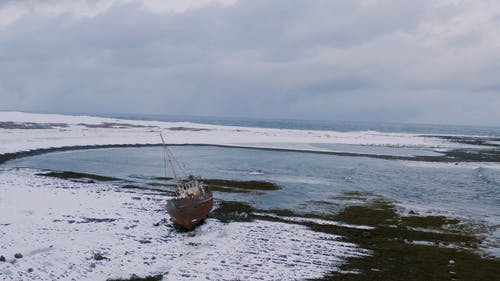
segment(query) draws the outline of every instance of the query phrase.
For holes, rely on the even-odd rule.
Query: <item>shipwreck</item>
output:
[[[174,164],[172,160],[174,158],[172,153],[168,148],[162,136],[161,136],[164,148],[165,156],[165,168],[166,166],[167,158],[175,181],[176,188],[175,197],[167,201],[166,209],[170,216],[173,223],[186,229],[191,230],[201,223],[209,214],[213,206],[213,195],[204,184],[199,177],[195,177],[190,175],[185,179],[179,179],[176,172]]]

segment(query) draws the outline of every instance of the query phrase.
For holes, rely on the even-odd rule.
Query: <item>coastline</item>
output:
[[[270,222],[301,225],[316,232],[342,237],[342,241],[357,245],[371,254],[351,257],[338,268],[333,269],[324,277],[316,280],[398,280],[402,276],[415,280],[427,280],[432,277],[486,280],[500,273],[500,258],[484,256],[478,248],[482,243],[483,232],[471,229],[480,229],[484,226],[470,224],[458,219],[432,215],[417,214],[411,210],[405,215],[398,211],[393,202],[368,194],[350,194],[341,195],[341,200],[351,200],[359,203],[352,203],[339,213],[322,215],[296,213],[291,210],[259,210],[240,202],[232,202],[220,201],[210,218],[229,224],[236,222],[266,221]],[[93,149],[117,147],[147,147],[159,145],[106,145],[104,146],[85,146],[45,149],[0,156],[0,166],[8,160],[57,151],[65,151],[77,149]],[[118,275],[111,276],[109,280],[157,280],[164,275],[168,279],[169,274],[146,270],[145,275],[137,271],[131,278],[117,279]],[[223,188],[219,188],[216,192],[239,192],[238,183],[226,181]],[[428,270],[440,275],[429,275],[424,269]],[[134,198],[144,197],[140,191]],[[104,192],[118,192],[115,188]],[[72,182],[72,176],[63,179]],[[444,263],[442,259],[448,259],[449,263]],[[97,185],[106,183],[98,180]],[[114,221],[104,222],[111,225]]]
[[[490,149],[473,150],[467,149],[454,149],[441,152],[444,155],[436,156],[407,156],[381,155],[366,153],[338,152],[332,151],[319,151],[303,149],[276,148],[239,145],[210,144],[196,143],[187,143],[185,144],[169,144],[169,146],[217,147],[268,151],[281,152],[291,152],[341,156],[354,157],[363,157],[388,160],[394,160],[424,162],[457,163],[500,163],[500,145],[495,145]],[[93,145],[80,145],[60,147],[44,148],[8,153],[0,153],[0,165],[11,160],[54,152],[70,151],[75,150],[99,149],[114,148],[141,147],[161,147],[164,145],[160,143],[152,144],[115,144]]]
[[[319,249],[314,255],[330,261],[324,264],[320,262],[314,267],[304,264],[292,265],[298,269],[302,266],[316,273],[306,278],[322,280],[395,280],[403,278],[415,280],[427,280],[432,277],[425,270],[429,270],[442,278],[469,279],[487,279],[499,274],[500,259],[481,254],[480,246],[484,241],[485,227],[452,217],[418,214],[412,210],[403,213],[396,207],[397,203],[373,194],[349,193],[338,199],[348,201],[348,206],[338,213],[327,214],[297,213],[292,210],[260,210],[242,202],[221,200],[203,228],[222,233],[234,231],[237,236],[262,228],[268,231],[283,231],[291,226],[297,237],[309,237],[311,243],[317,243],[322,234],[332,240],[328,247],[346,250],[350,255],[329,256]],[[166,215],[162,210],[161,201],[172,195],[163,191],[132,189],[99,181],[101,175],[90,175],[97,180],[90,182],[77,181],[79,175],[65,174],[60,180],[33,174],[27,170],[4,170],[2,165],[10,160],[53,152],[121,147],[156,147],[161,145],[152,138],[158,131],[144,124],[102,123],[102,119],[96,119],[96,125],[79,125],[78,129],[68,129],[69,124],[40,128],[30,122],[27,129],[2,129],[17,135],[14,139],[42,134],[34,144],[42,147],[23,151],[0,153],[0,170],[9,182],[0,183],[9,195],[11,203],[32,193],[40,192],[39,181],[47,185],[47,192],[66,197],[74,192],[89,202],[103,198],[111,201],[101,204],[96,208],[82,207],[83,216],[55,213],[51,214],[48,228],[47,237],[51,237],[51,231],[79,231],[75,227],[93,223],[102,231],[121,232],[107,246],[79,248],[84,254],[78,262],[84,270],[74,272],[57,268],[62,274],[80,276],[109,276],[110,280],[138,274],[136,280],[141,276],[173,278],[187,273],[163,268],[158,261],[158,252],[149,248],[150,244],[165,246],[164,233],[173,234],[175,239],[203,258],[203,248],[213,239],[209,232],[198,230],[193,234],[177,232],[167,223],[161,221]],[[444,142],[446,149],[438,156],[405,156],[383,155],[303,149],[287,148],[279,137],[265,135],[268,131],[260,129],[248,135],[262,134],[266,146],[248,146],[248,141],[231,144],[214,143],[220,139],[213,138],[207,143],[182,143],[185,139],[192,136],[196,140],[213,131],[197,129],[199,125],[171,124],[167,127],[159,128],[176,134],[172,146],[204,146],[322,154],[355,157],[367,157],[391,160],[465,164],[470,163],[500,163],[498,151],[500,144],[479,142],[469,137],[462,139],[453,138],[451,144]],[[129,254],[106,250],[131,234],[131,228],[135,234],[129,242],[147,248],[149,252],[154,252],[155,260],[142,260],[141,252],[136,252],[132,263],[136,271],[118,273],[113,267],[121,268],[114,262]],[[280,188],[250,185],[234,181],[223,181],[212,179],[216,192],[240,194],[270,192]],[[27,278],[26,268],[27,256],[0,273],[14,274]],[[45,212],[45,208],[25,207],[18,209],[14,203],[10,207],[18,211],[18,216],[29,221],[34,214]],[[74,137],[76,133],[80,135],[90,130],[94,136],[104,137],[83,139],[88,145],[71,145],[81,141],[59,139],[64,136]],[[27,252],[45,249],[40,254],[50,256],[55,250],[48,249],[49,245],[37,246]],[[188,257],[182,257],[183,248],[177,248],[176,262],[187,261]],[[94,250],[110,259],[94,261],[92,257]],[[12,222],[0,223],[0,233],[14,226]],[[11,182],[21,186],[22,197],[17,198],[17,190],[9,186]],[[250,249],[255,241],[249,238],[245,243],[249,250],[258,253],[262,250]],[[53,136],[57,135],[60,147],[49,147]],[[296,143],[310,139],[300,131],[299,139],[295,139]],[[109,203],[117,199],[123,206],[110,207]],[[132,210],[139,210],[140,217],[125,214]],[[56,200],[50,208],[64,209]],[[285,261],[274,260],[286,269],[286,258]],[[246,276],[243,264],[238,274]],[[391,145],[402,147],[396,138]],[[113,143],[118,142],[137,142],[139,139],[145,143]],[[291,236],[287,243],[298,243]],[[140,138],[133,138],[135,134],[147,134]],[[222,240],[217,244],[221,247],[228,241]],[[269,239],[265,233],[257,239]],[[65,251],[59,248],[59,255],[65,255]],[[248,261],[252,266],[262,262]],[[143,218],[149,216],[145,223],[139,223]],[[124,214],[115,219],[112,214]],[[237,128],[233,133],[238,134],[242,128]],[[147,237],[138,233],[148,231]],[[34,253],[33,258],[38,259],[39,253]],[[213,277],[221,273],[209,272]],[[36,235],[36,230],[31,229],[32,235]],[[267,258],[273,259],[279,257],[274,255]],[[12,243],[18,245],[14,236]],[[272,240],[279,245],[280,240]],[[274,130],[277,135],[282,131]],[[9,217],[13,222],[16,217]],[[28,239],[35,239],[28,234]],[[285,254],[292,257],[294,253]],[[7,213],[13,210],[3,210]]]

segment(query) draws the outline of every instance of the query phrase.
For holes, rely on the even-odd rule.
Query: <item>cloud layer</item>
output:
[[[261,0],[143,1],[52,1],[4,1],[0,6],[0,110],[21,110],[67,112],[172,114],[387,121],[500,125],[500,28],[500,1],[428,0],[416,1],[381,0],[333,1],[328,0],[266,1]]]

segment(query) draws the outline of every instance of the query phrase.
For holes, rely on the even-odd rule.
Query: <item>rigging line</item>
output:
[[[164,146],[168,159],[169,162],[172,169],[172,171],[176,184],[178,190],[181,190],[181,187],[180,182],[176,174],[174,165],[173,165],[171,157],[170,158],[171,153],[167,147],[162,134],[160,132],[160,136],[162,140],[162,142]],[[168,153],[170,152],[170,154]]]
[[[162,133],[160,131],[160,135],[162,139],[164,150],[164,157],[165,159],[165,155],[171,160],[173,160],[173,164],[176,164],[177,167],[180,172],[186,176],[189,174],[188,171],[187,167],[184,163],[179,161],[174,155],[170,149],[169,149],[164,140],[163,137]],[[165,177],[167,177],[167,172],[165,172]],[[173,170],[176,167],[172,167]]]
[[[182,162],[177,159],[170,150],[170,154],[172,158],[177,165],[177,166],[182,173],[184,173],[184,176],[186,176],[188,175],[186,165]]]
[[[163,154],[163,158],[164,162],[163,160],[164,168],[164,175],[166,181],[167,179],[167,163],[165,150]]]
[[[171,159],[181,173],[182,174],[183,172],[184,176],[187,176],[188,174],[188,169],[184,162],[178,160],[178,159],[168,147],[167,146],[167,150],[169,158]]]
[[[166,182],[167,180],[167,148],[163,139],[162,133],[160,131],[160,135],[162,139],[163,145],[163,157],[164,175]]]

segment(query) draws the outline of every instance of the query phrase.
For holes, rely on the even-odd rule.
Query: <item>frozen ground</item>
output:
[[[128,191],[111,185],[80,183],[35,175],[40,171],[28,169],[0,170],[0,240],[0,255],[6,256],[7,262],[0,262],[0,280],[104,280],[108,278],[128,277],[132,274],[144,275],[165,274],[164,280],[191,280],[195,279],[212,280],[261,280],[317,278],[333,270],[348,257],[369,254],[352,243],[341,242],[338,236],[314,232],[301,225],[262,221],[222,223],[214,219],[208,219],[205,224],[190,233],[177,232],[167,223],[157,223],[169,217],[162,208],[167,198],[164,194],[144,190]],[[19,259],[14,258],[15,253],[22,253],[23,257]],[[100,254],[104,258],[96,261],[96,254]]]
[[[16,112],[0,112],[0,154],[47,148],[94,145],[125,144],[160,144],[159,132],[164,132],[167,142],[171,144],[205,144],[284,149],[316,151],[333,151],[338,152],[349,148],[338,145],[353,145],[432,149],[448,149],[467,146],[434,137],[399,133],[384,133],[371,131],[355,132],[317,131],[255,128],[209,125],[178,122],[141,121],[81,116],[75,116],[44,114],[35,114]]]

